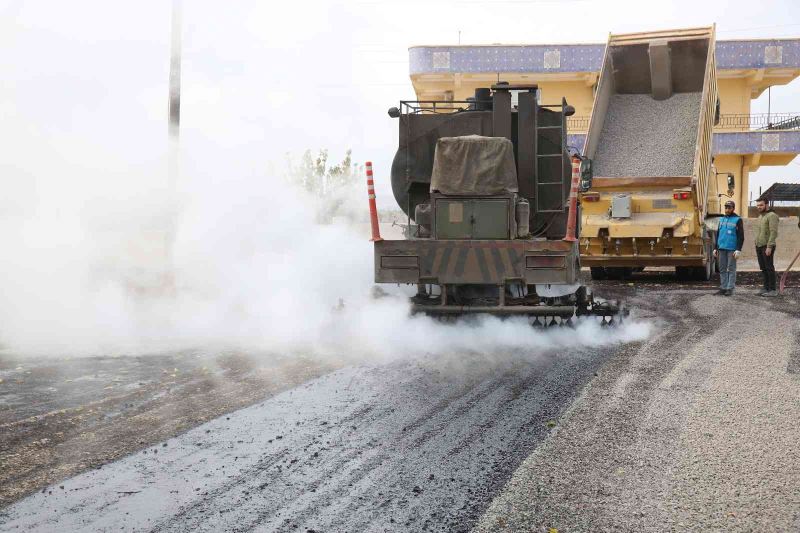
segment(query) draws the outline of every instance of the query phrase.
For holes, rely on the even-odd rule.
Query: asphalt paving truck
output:
[[[610,323],[622,311],[619,304],[595,299],[588,288],[579,284],[580,262],[576,232],[579,215],[576,195],[570,192],[577,187],[578,161],[573,162],[566,146],[566,118],[575,112],[565,99],[553,105],[540,105],[537,85],[498,84],[476,90],[473,98],[460,102],[404,101],[389,110],[389,116],[399,120],[399,144],[390,173],[394,197],[408,218],[405,239],[385,240],[373,234],[376,283],[411,284],[418,288],[412,300],[412,311],[437,316],[479,313],[528,316],[534,325],[568,323],[575,315],[595,315]]]
[[[591,162],[593,178],[591,188],[581,194],[582,213],[580,239],[581,263],[590,267],[592,278],[622,277],[646,267],[674,267],[678,277],[708,280],[714,272],[715,262],[712,255],[716,216],[721,214],[721,191],[732,194],[733,180],[731,175],[721,186],[712,164],[712,127],[720,119],[715,60],[715,31],[713,27],[611,35],[606,47],[583,153]]]

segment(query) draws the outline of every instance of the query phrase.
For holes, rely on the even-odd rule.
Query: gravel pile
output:
[[[797,443],[800,438],[800,382],[792,364],[798,357],[797,293],[765,303],[750,290],[738,289],[735,298],[723,298],[691,291],[652,292],[629,303],[641,311],[649,305],[663,317],[662,331],[633,354],[622,353],[610,360],[562,419],[550,437],[520,466],[501,495],[496,498],[473,533],[547,531],[551,528],[572,532],[617,531],[657,532],[668,531],[800,531],[800,460],[797,455]]]
[[[645,94],[612,95],[594,160],[594,175],[608,177],[631,176],[691,176],[692,172],[700,107],[701,93],[678,93],[666,100],[658,101]]]

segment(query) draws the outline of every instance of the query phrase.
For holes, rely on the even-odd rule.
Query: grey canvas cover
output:
[[[471,135],[458,137],[442,137],[437,141],[432,172],[430,190],[449,195],[489,195],[518,192],[518,183],[512,142],[508,138]]]

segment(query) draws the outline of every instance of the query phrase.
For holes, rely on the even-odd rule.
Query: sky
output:
[[[387,108],[414,95],[408,76],[408,46],[456,43],[460,31],[462,44],[583,42],[604,42],[608,33],[717,23],[718,39],[800,36],[800,3],[788,1],[751,3],[742,1],[714,2],[679,1],[651,3],[589,0],[497,0],[304,2],[300,3],[241,0],[223,3],[197,0],[183,3],[182,156],[185,165],[218,165],[219,174],[284,171],[287,153],[297,158],[305,150],[329,149],[332,159],[340,159],[349,147],[357,161],[374,160],[380,206],[393,207],[388,186],[388,170],[397,145],[397,124],[386,115]],[[166,149],[166,103],[171,2],[147,0],[133,2],[0,0],[0,109],[2,113],[0,171],[15,177],[15,189],[29,190],[51,162],[65,159],[77,168],[103,168],[113,161],[125,161],[127,166],[157,166]],[[800,81],[772,89],[771,109],[778,112],[800,111]],[[750,178],[753,188],[776,181],[798,181],[800,162],[783,167],[765,167]],[[766,95],[753,103],[753,112],[766,111]]]

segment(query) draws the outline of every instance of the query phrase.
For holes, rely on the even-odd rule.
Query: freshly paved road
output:
[[[621,349],[617,346],[557,353],[484,356],[440,357],[342,369],[252,406],[206,423],[178,437],[60,483],[0,511],[0,530],[69,531],[91,530],[184,531],[468,531],[520,463],[532,452],[606,359]]]

